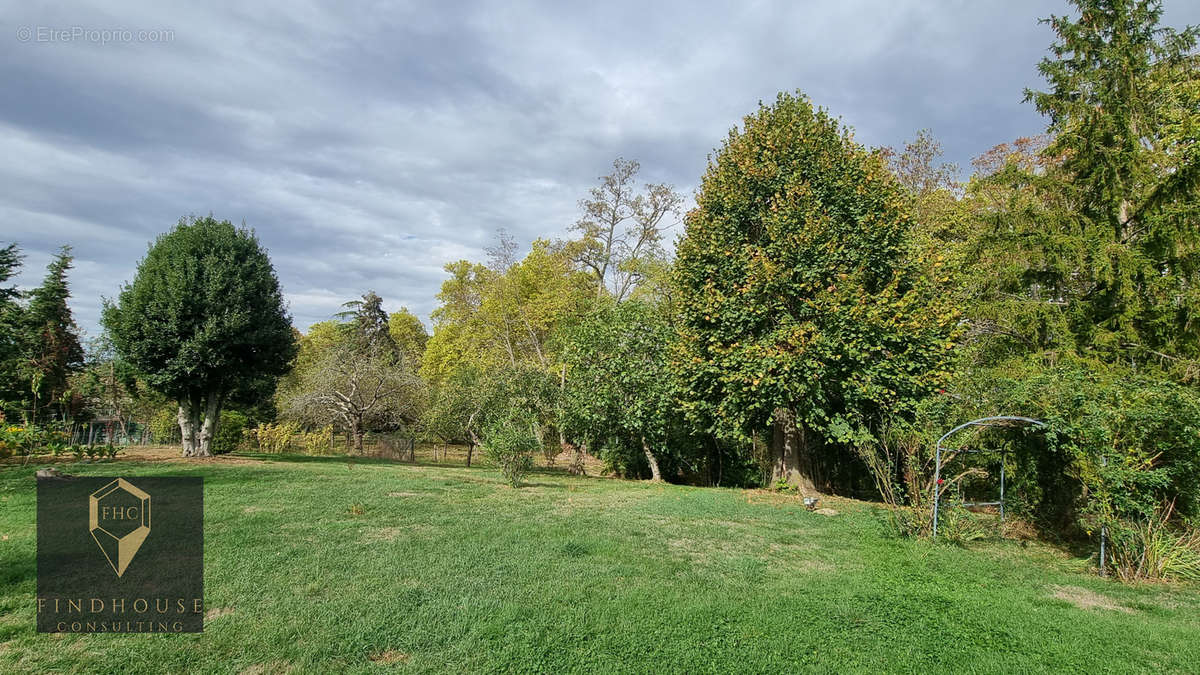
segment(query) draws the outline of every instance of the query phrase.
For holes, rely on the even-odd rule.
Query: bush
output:
[[[1173,525],[1171,521],[1174,504],[1168,503],[1147,519],[1139,522],[1119,522],[1109,527],[1110,556],[1106,562],[1109,568],[1120,579],[1124,582],[1166,580],[1200,581],[1200,531],[1186,526],[1180,527]]]
[[[155,412],[149,422],[149,426],[154,442],[158,444],[169,444],[177,441],[180,433],[176,411],[168,408],[164,408]]]
[[[293,422],[274,424],[260,424],[255,428],[248,431],[248,441],[254,445],[259,452],[275,454],[283,453],[289,448],[293,437],[299,430],[299,425]]]
[[[483,440],[487,457],[499,466],[502,476],[513,487],[519,486],[523,478],[532,470],[534,462],[533,455],[541,446],[537,437],[530,429],[528,424],[511,421],[507,421],[496,425],[486,430]]]
[[[331,454],[331,444],[330,440],[333,433],[333,428],[331,424],[314,431],[305,432],[301,432],[296,439],[305,454],[312,455],[320,455]]]
[[[225,454],[236,450],[242,441],[245,430],[249,423],[247,416],[237,411],[221,411],[216,437],[213,439],[212,448],[213,454]]]

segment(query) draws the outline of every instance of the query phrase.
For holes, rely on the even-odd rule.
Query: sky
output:
[[[270,253],[298,329],[331,317],[344,302],[374,289],[390,312],[405,306],[427,322],[448,261],[483,260],[501,228],[527,247],[535,237],[564,238],[588,190],[619,156],[641,162],[640,182],[670,183],[691,200],[711,154],[741,118],[781,91],[802,91],[854,129],[857,141],[869,146],[899,146],[927,127],[966,173],[971,159],[997,144],[1042,131],[1045,123],[1022,98],[1023,88],[1040,86],[1036,68],[1053,36],[1037,19],[1071,10],[1063,1],[890,0],[683,2],[431,2],[427,3],[191,2],[58,3],[0,0],[0,243],[17,241],[27,256],[19,285],[36,286],[53,251],[65,243],[73,246],[72,309],[86,335],[97,335],[102,298],[115,298],[154,238],[186,215],[208,215],[252,227]],[[1165,25],[1200,24],[1200,3],[1166,0]]]

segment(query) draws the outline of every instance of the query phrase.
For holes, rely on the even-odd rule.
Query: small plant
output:
[[[349,512],[351,516],[358,517],[364,515],[366,510],[364,505],[360,503],[355,503],[349,508]]]
[[[487,456],[499,466],[502,475],[507,483],[514,487],[519,486],[522,480],[533,468],[533,453],[541,447],[538,439],[525,423],[509,420],[496,425],[485,432],[484,441]]]
[[[89,460],[94,460],[100,454],[100,450],[94,446],[87,446],[85,449],[85,453]]]
[[[75,461],[81,461],[85,454],[85,450],[84,446],[76,444],[70,447],[72,448],[70,449]]]
[[[965,508],[956,505],[941,507],[939,515],[939,537],[955,544],[961,545],[988,537],[989,528],[974,514]]]
[[[1127,583],[1142,581],[1174,580],[1193,581],[1200,580],[1200,530],[1184,526],[1177,526],[1171,522],[1175,505],[1173,501],[1167,503],[1146,520],[1132,523],[1118,523],[1110,527],[1110,546],[1111,556],[1107,564],[1116,577]]]

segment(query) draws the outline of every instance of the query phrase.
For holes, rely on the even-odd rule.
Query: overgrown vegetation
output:
[[[945,506],[938,533],[962,542],[984,536],[987,517],[957,506],[993,489],[1004,466],[1007,513],[1047,539],[1079,542],[1109,537],[1108,571],[1125,580],[1191,577],[1200,516],[1200,66],[1195,29],[1166,30],[1156,1],[1076,0],[1074,15],[1047,19],[1055,40],[1038,69],[1047,86],[1025,96],[1049,120],[1044,132],[984,151],[965,182],[927,130],[900,149],[862,147],[848,126],[800,92],[784,93],[746,116],[713,154],[673,254],[664,240],[685,202],[670,184],[638,185],[639,163],[619,158],[586,196],[568,240],[534,240],[527,250],[503,232],[486,260],[447,263],[431,333],[406,308],[390,313],[372,290],[303,334],[291,328],[271,262],[252,233],[211,217],[185,220],[155,242],[132,281],[103,313],[108,334],[82,350],[67,305],[69,248],[55,257],[42,286],[28,295],[0,287],[0,365],[4,411],[32,430],[73,433],[76,422],[101,422],[107,444],[140,426],[165,439],[178,427],[185,455],[232,451],[322,454],[340,437],[360,456],[371,433],[467,445],[467,465],[481,449],[519,486],[537,452],[550,459],[566,450],[576,473],[589,453],[620,477],[705,485],[772,486],[802,492],[881,497],[897,533],[918,538],[932,534],[935,495]],[[934,443],[962,421],[1003,414],[1040,420],[1032,427],[975,429],[951,439],[935,467]],[[15,245],[0,249],[0,284],[11,278],[22,257]],[[0,452],[31,452],[5,438]]]

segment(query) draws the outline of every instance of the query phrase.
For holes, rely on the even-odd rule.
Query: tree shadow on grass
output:
[[[423,464],[393,459],[364,456],[330,455],[271,454],[265,453],[237,453],[231,457],[250,459],[265,462],[282,463],[350,464],[377,465],[426,466]]]
[[[313,455],[291,454],[251,453],[240,452],[226,456],[272,463],[297,463],[369,465],[381,465],[464,470],[496,470],[496,467],[476,462],[470,466],[461,463],[420,461],[412,462],[393,458],[351,455]],[[575,477],[564,467],[538,467],[532,470],[531,475],[541,475],[553,477]],[[547,485],[545,487],[563,487],[560,485]]]

